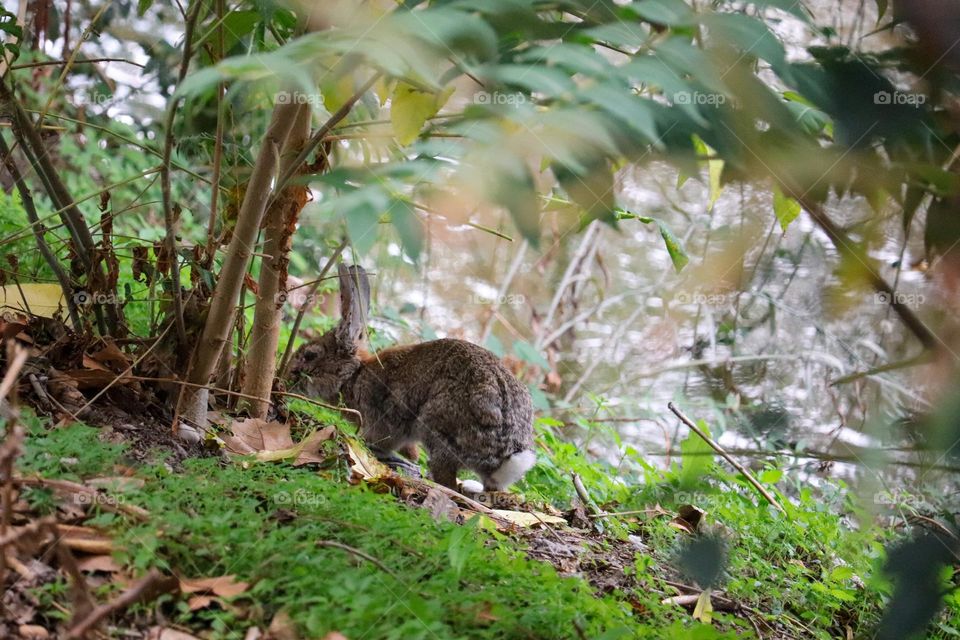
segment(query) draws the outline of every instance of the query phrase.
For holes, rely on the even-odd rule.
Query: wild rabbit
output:
[[[429,454],[429,469],[434,481],[456,490],[458,469],[473,469],[481,478],[485,490],[502,491],[518,480],[534,465],[532,417],[532,403],[528,390],[487,350],[463,340],[447,339],[389,348],[372,355],[360,350],[369,303],[370,290],[367,275],[361,266],[340,267],[341,319],[338,325],[315,341],[299,348],[292,361],[291,374],[294,388],[328,403],[340,401],[361,414],[361,434],[372,451],[382,458],[421,442]]]

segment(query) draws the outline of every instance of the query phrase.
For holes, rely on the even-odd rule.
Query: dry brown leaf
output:
[[[127,355],[112,342],[108,342],[105,347],[94,353],[90,354],[89,358],[98,363],[105,365],[118,372],[126,369],[130,366],[130,361]],[[87,356],[84,357],[84,366],[87,366],[86,362]]]
[[[264,451],[274,451],[292,448],[294,444],[290,435],[289,426],[276,422],[269,422],[265,420],[252,418],[234,422],[231,426],[232,436],[223,436],[224,441],[231,452],[243,455],[253,454]]]
[[[21,637],[28,640],[43,640],[50,637],[49,633],[43,626],[24,624],[19,626],[18,631]]]
[[[300,451],[292,465],[297,466],[312,463],[322,463],[327,461],[330,456],[324,453],[324,443],[334,438],[336,431],[334,426],[330,425],[312,433],[308,436],[299,444]]]
[[[190,611],[197,611],[206,608],[215,603],[222,607],[223,603],[221,599],[214,596],[204,595],[199,595],[197,596],[193,596],[189,598],[187,603]]]
[[[118,572],[123,568],[109,555],[98,555],[82,559],[77,562],[79,570],[90,572],[105,572],[114,573]]]
[[[669,525],[679,530],[692,534],[696,532],[706,513],[704,510],[692,505],[683,505],[678,508],[678,515],[669,522]]]
[[[162,627],[151,627],[147,633],[146,640],[201,640],[195,636],[178,630]]]
[[[351,477],[350,481],[354,483],[379,477],[389,473],[389,469],[372,455],[367,453],[366,449],[353,439],[346,439],[347,451],[350,458],[351,466]]]
[[[248,583],[236,580],[234,575],[226,575],[211,578],[189,579],[180,579],[180,588],[183,593],[202,593],[211,592],[216,595],[225,598],[232,598],[245,592],[249,587]]]
[[[285,610],[281,610],[274,616],[268,629],[266,637],[270,640],[299,640],[299,637],[291,618]]]

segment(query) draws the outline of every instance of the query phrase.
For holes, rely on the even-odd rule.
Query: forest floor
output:
[[[3,404],[6,437],[0,449],[3,520],[0,532],[1,638],[111,638],[276,640],[410,638],[852,638],[869,634],[880,619],[892,588],[880,575],[884,544],[903,534],[903,527],[856,506],[842,485],[781,490],[787,479],[772,465],[758,470],[761,481],[786,511],[776,510],[742,479],[698,452],[695,436],[683,446],[683,463],[666,471],[647,466],[637,452],[628,451],[632,464],[615,469],[590,461],[550,420],[538,420],[539,463],[511,494],[463,496],[423,480],[396,474],[371,457],[341,414],[296,400],[286,409],[284,422],[249,420],[211,411],[216,433],[202,443],[187,445],[172,437],[169,418],[152,399],[157,389],[133,381],[105,389],[124,366],[98,350],[84,355],[85,367],[69,375],[79,383],[37,394],[37,367],[27,363],[19,385],[21,408]],[[960,597],[949,600],[930,637],[955,637],[960,631]]]

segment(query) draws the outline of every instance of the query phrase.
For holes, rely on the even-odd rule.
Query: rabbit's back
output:
[[[376,446],[378,440],[390,440],[389,445],[415,441],[424,442],[432,457],[443,454],[454,456],[462,465],[483,474],[493,473],[511,454],[531,448],[533,441],[531,400],[528,391],[491,352],[471,343],[454,339],[442,339],[419,344],[388,349],[365,358],[351,389],[352,403],[363,416],[365,438]]]

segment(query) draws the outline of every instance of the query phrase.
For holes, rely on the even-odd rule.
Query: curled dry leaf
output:
[[[198,638],[190,634],[174,629],[163,627],[153,627],[148,630],[146,637],[146,640],[201,640]]]
[[[109,555],[97,555],[78,560],[77,564],[79,569],[86,572],[100,572],[115,573],[121,571],[122,567]]]
[[[293,458],[295,466],[316,462],[324,462],[330,457],[323,454],[323,443],[335,437],[335,428],[330,426],[314,431],[300,442],[295,444],[292,439],[288,425],[259,419],[248,419],[235,422],[231,425],[232,436],[223,436],[223,440],[229,452],[240,455],[255,455],[259,461],[275,461]]]
[[[180,588],[183,593],[210,593],[225,598],[230,598],[235,597],[247,591],[249,587],[249,583],[236,580],[234,575],[226,575],[211,578],[189,579],[180,579]]]

